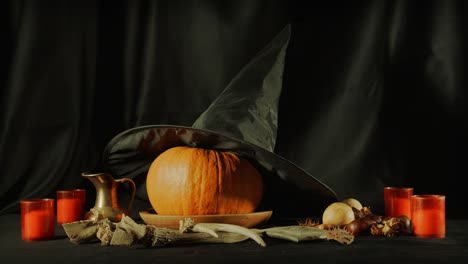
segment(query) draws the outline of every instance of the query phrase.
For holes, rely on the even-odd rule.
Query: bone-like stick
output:
[[[180,220],[179,223],[179,230],[181,233],[192,232],[205,233],[209,234],[214,237],[217,238],[219,237],[217,233],[213,230],[204,226],[196,225],[194,221],[192,219],[188,218],[184,219],[186,220]]]
[[[218,238],[219,237],[217,233],[213,230],[205,226],[195,225],[193,228],[193,232],[197,232],[210,234],[212,236],[216,238]]]
[[[262,238],[254,231],[244,227],[236,225],[231,224],[217,223],[199,223],[194,225],[194,230],[195,228],[202,229],[200,228],[206,229],[210,229],[214,231],[221,231],[235,233],[243,235],[248,237],[252,239],[258,243],[260,245],[264,247],[266,246],[266,244]]]

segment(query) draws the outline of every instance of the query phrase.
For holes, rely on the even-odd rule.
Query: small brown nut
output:
[[[361,224],[359,219],[356,219],[354,220],[345,226],[345,229],[351,234],[355,236],[359,234],[361,231]]]

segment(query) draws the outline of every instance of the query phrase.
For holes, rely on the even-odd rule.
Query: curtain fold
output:
[[[95,30],[96,8],[93,1],[71,2],[54,1],[54,5],[43,5],[36,1],[11,2],[11,10],[18,10],[11,17],[13,32],[9,37],[12,43],[11,58],[8,62],[8,72],[2,90],[2,103],[0,145],[0,167],[2,172],[0,188],[0,211],[19,209],[14,207],[19,199],[29,197],[49,196],[56,190],[57,186],[72,187],[81,183],[72,172],[87,167],[95,166],[97,162],[96,150],[90,144],[93,140],[91,121],[94,107],[95,57]]]

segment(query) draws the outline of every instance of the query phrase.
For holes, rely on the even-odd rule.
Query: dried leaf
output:
[[[354,236],[345,230],[337,228],[329,230],[317,228],[317,227],[301,225],[293,226],[283,226],[264,229],[263,230],[269,237],[287,240],[298,243],[299,242],[317,240],[334,240],[342,244],[351,244],[354,240]]]
[[[120,222],[116,226],[111,240],[109,245],[123,245],[130,246],[136,244],[145,236],[146,232],[146,225],[136,223],[134,220],[127,216],[123,216]]]
[[[269,228],[263,230],[267,236],[274,238],[282,239],[287,240],[294,242],[308,241],[315,240],[320,240],[318,239],[327,240],[328,238],[328,232],[325,230],[313,227],[307,226],[301,226],[285,226]]]
[[[69,238],[71,242],[77,244],[94,242],[98,240],[96,236],[98,229],[98,225],[96,221],[90,220],[84,220],[68,223],[62,224],[66,234]]]

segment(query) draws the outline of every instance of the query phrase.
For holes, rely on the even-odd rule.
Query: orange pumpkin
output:
[[[162,153],[153,161],[147,174],[146,185],[149,201],[157,213],[161,215],[195,215],[218,214],[230,214],[253,213],[258,206],[263,196],[263,180],[261,175],[249,161],[229,152],[190,147],[180,146],[171,148]]]

